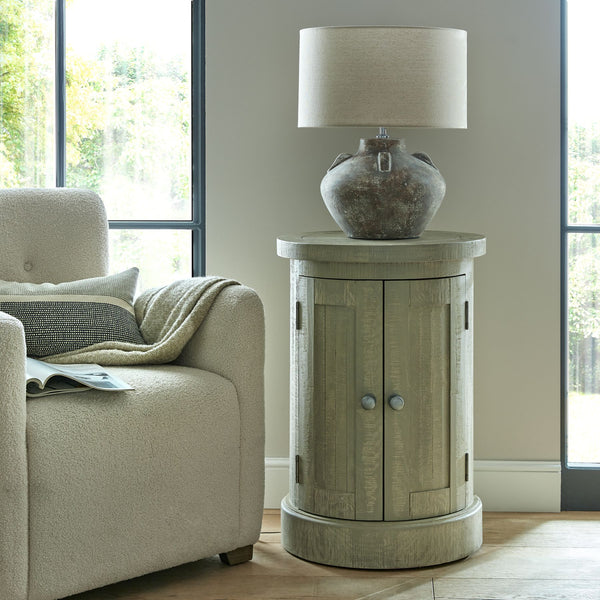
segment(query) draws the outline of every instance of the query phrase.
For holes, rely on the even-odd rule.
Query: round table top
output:
[[[479,234],[443,231],[426,230],[419,238],[395,240],[366,240],[349,238],[341,231],[312,232],[278,236],[277,251],[279,256],[291,259],[334,262],[379,262],[386,263],[444,261],[471,259],[485,254],[486,244],[485,236]]]

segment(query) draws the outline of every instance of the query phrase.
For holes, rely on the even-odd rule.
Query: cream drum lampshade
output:
[[[456,128],[467,128],[467,31],[453,29],[404,27],[321,27],[300,30],[300,50],[298,127],[364,126]]]

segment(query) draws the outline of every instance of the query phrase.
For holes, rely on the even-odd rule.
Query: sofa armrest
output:
[[[26,446],[25,341],[23,327],[20,321],[0,311],[0,513],[0,587],[2,598],[8,600],[25,600],[27,593],[28,561],[28,491]]]
[[[264,315],[262,303],[256,292],[245,286],[236,285],[225,288],[219,295],[193,338],[187,344],[176,362],[183,365],[190,366],[213,372],[231,381],[237,390],[240,407],[241,430],[240,441],[241,469],[240,494],[240,536],[239,547],[252,544],[258,539],[264,503],[264,360],[265,344]]]

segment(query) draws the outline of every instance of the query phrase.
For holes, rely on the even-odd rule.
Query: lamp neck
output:
[[[359,153],[368,153],[386,151],[392,151],[394,148],[404,152],[406,149],[405,141],[400,139],[384,138],[375,137],[377,138],[362,139],[361,137],[358,150]]]
[[[377,136],[376,135],[376,139],[389,139],[389,136],[386,127],[379,127],[379,132]]]

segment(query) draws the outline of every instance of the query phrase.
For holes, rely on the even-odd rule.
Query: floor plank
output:
[[[570,580],[566,582],[557,582],[556,580],[522,579],[465,579],[441,578],[434,581],[435,600],[533,600],[598,600],[600,596],[600,579],[583,581],[575,580]]]
[[[508,547],[484,545],[479,551],[465,560],[450,564],[431,568],[434,577],[450,576],[458,578],[505,579],[531,579],[572,581],[585,579],[594,580],[600,578],[600,549],[576,548]]]
[[[565,512],[563,513],[530,513],[526,514],[506,513],[484,513],[484,543],[494,545],[505,545],[539,547],[586,548],[600,548],[598,513],[588,512]]]

